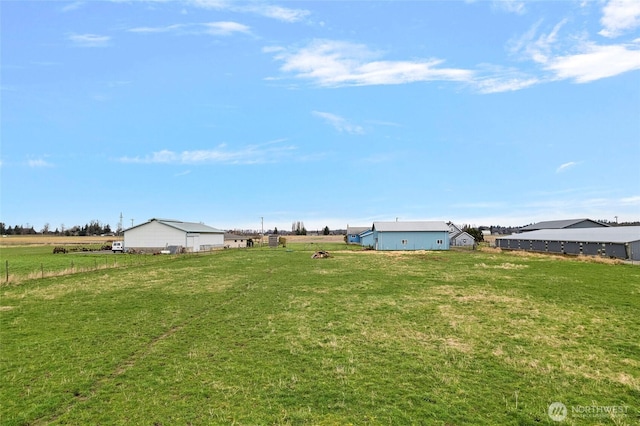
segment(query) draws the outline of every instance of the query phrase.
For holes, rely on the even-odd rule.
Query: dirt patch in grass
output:
[[[456,337],[448,337],[442,340],[446,348],[453,349],[460,352],[467,353],[471,352],[472,346],[468,343],[464,342]]]
[[[488,265],[484,263],[475,264],[474,267],[478,268],[491,269],[524,269],[529,267],[529,265],[508,263],[507,261],[507,263],[503,263],[499,265]]]

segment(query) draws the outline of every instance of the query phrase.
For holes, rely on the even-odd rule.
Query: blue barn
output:
[[[361,244],[365,247],[371,247],[377,250],[449,250],[449,226],[443,221],[423,221],[401,222],[395,222],[374,222],[370,231],[366,231],[360,234]]]
[[[368,227],[351,227],[347,224],[347,241],[346,239],[347,244],[361,244],[360,234],[365,231],[370,230],[370,228]]]

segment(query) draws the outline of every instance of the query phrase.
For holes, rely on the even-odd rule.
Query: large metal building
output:
[[[125,250],[152,251],[166,250],[172,248],[183,248],[190,253],[224,247],[224,231],[210,227],[201,223],[185,222],[175,220],[154,218],[142,224],[124,230],[124,240]]]
[[[620,226],[617,227],[577,228],[563,229],[545,229],[510,235],[496,239],[496,247],[509,250],[519,250],[576,255],[584,255],[606,257],[630,260],[640,260],[640,226]]]
[[[445,222],[433,221],[396,222],[374,222],[371,230],[360,233],[361,243],[363,247],[371,247],[377,250],[449,250],[449,227]]]
[[[545,221],[525,226],[520,230],[523,232],[527,232],[545,229],[564,229],[587,228],[607,227],[610,226],[590,219],[583,218],[585,219],[569,219],[561,220]]]

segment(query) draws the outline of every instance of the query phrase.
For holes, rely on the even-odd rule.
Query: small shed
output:
[[[465,231],[461,231],[452,235],[450,233],[450,246],[465,247],[470,247],[475,245],[475,238],[471,235]]]
[[[224,238],[224,247],[233,248],[244,248],[248,246],[247,242],[249,238],[245,236],[241,235],[233,234],[229,233],[225,233]]]
[[[196,252],[222,248],[224,244],[224,231],[200,223],[179,221],[170,219],[158,219],[154,218],[142,224],[124,230],[124,242],[126,250],[151,251],[159,251],[164,250],[171,246],[182,247],[189,252]]]

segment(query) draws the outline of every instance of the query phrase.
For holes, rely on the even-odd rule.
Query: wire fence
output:
[[[25,281],[90,272],[91,271],[120,268],[138,266],[160,262],[160,257],[145,255],[101,255],[83,259],[72,258],[67,262],[61,262],[59,261],[54,263],[38,262],[27,263],[23,262],[12,262],[5,260],[2,265],[2,284],[18,284]]]

